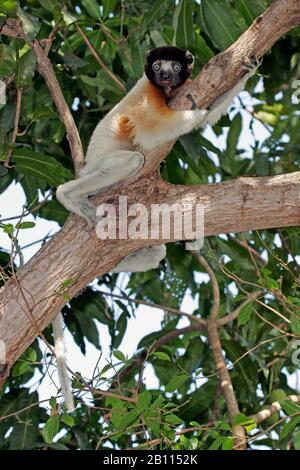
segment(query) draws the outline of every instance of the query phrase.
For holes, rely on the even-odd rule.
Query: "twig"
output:
[[[215,274],[213,270],[203,256],[202,256],[196,251],[192,250],[191,252],[192,254],[198,261],[201,265],[207,272],[209,276],[212,285],[213,293],[213,306],[210,315],[210,319],[214,321],[217,317],[219,311],[220,305],[220,295],[218,283]]]
[[[18,129],[20,116],[21,107],[22,95],[22,88],[17,88],[16,105],[16,109],[14,121],[14,127],[12,137],[12,144],[15,144],[18,133]],[[3,166],[7,168],[11,168],[11,161],[13,154],[13,148],[12,148],[10,149],[9,149],[7,157],[4,163],[3,162]]]
[[[245,241],[247,240],[241,240],[235,236],[230,235],[232,234],[227,234],[228,239],[232,241],[242,247],[248,250],[248,252],[252,254],[262,265],[266,265],[267,263],[267,261],[263,259],[259,252],[258,252]]]
[[[176,329],[163,335],[161,338],[157,339],[151,347],[151,352],[156,350],[165,344],[180,336],[191,332],[198,331],[205,331],[205,325],[194,324],[180,329]],[[143,349],[133,361],[129,365],[125,366],[122,370],[118,372],[118,380],[121,381],[128,375],[136,368],[140,368],[147,354],[147,350]],[[116,382],[115,380],[112,384],[112,388]]]
[[[144,305],[155,308],[164,310],[175,315],[179,316],[183,316],[187,317],[190,321],[193,321],[202,326],[204,330],[206,323],[206,321],[202,319],[195,316],[195,315],[180,311],[180,310],[170,307],[151,302],[133,298],[131,298],[125,295],[120,295],[112,293],[99,290],[98,292],[103,295],[105,296],[109,296],[115,298],[117,298],[140,305]]]
[[[125,93],[126,89],[124,85],[106,65],[99,56],[93,45],[91,43],[81,28],[77,23],[76,26],[77,30],[90,50],[92,54],[98,63],[112,80],[117,84],[120,89]]]
[[[217,326],[220,327],[225,325],[231,321],[235,320],[239,315],[241,310],[248,304],[256,299],[260,296],[264,295],[264,291],[262,290],[258,290],[249,294],[247,299],[244,301],[235,309],[227,315],[217,320]]]
[[[58,24],[57,23],[50,33],[47,39],[41,41],[42,46],[43,45],[45,44],[44,48],[44,52],[46,56],[48,56],[54,39],[60,28]]]
[[[282,408],[281,404],[277,401],[271,404],[271,405],[256,413],[251,416],[256,422],[258,425],[267,419],[275,413],[281,410]],[[290,395],[285,398],[286,400],[290,400],[296,403],[300,403],[300,395]],[[300,412],[300,407],[299,410]]]
[[[47,201],[52,193],[50,192],[45,198],[44,200],[40,202],[30,210],[19,215],[6,218],[2,219],[0,219],[0,223],[6,222],[12,220],[24,218],[40,209]]]

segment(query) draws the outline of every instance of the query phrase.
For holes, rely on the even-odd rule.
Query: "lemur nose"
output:
[[[169,75],[171,74],[165,73],[162,74],[162,79],[165,80],[170,80],[171,76]]]

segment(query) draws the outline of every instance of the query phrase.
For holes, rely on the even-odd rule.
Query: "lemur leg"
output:
[[[91,227],[96,221],[96,207],[88,199],[89,196],[98,192],[105,188],[118,182],[129,178],[137,174],[144,164],[144,158],[142,154],[136,151],[116,150],[98,159],[94,159],[88,162],[81,172],[81,176],[77,179],[66,183],[57,188],[56,197],[66,208],[84,218]]]
[[[157,268],[160,262],[166,255],[166,246],[163,244],[141,249],[125,257],[118,265],[113,268],[111,272],[115,273],[124,272],[142,272]]]
[[[206,124],[214,125],[227,111],[230,105],[236,96],[243,90],[248,79],[253,76],[256,72],[262,61],[257,59],[254,55],[249,58],[245,58],[242,64],[243,68],[247,70],[247,72],[237,83],[234,87],[216,99],[215,101],[209,109],[209,112],[206,119]]]

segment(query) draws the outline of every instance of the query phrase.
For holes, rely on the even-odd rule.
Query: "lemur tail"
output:
[[[54,340],[57,365],[59,380],[62,392],[67,410],[71,412],[75,409],[73,397],[71,389],[70,380],[68,374],[66,358],[66,352],[64,335],[63,328],[63,317],[61,313],[59,313],[52,323]]]

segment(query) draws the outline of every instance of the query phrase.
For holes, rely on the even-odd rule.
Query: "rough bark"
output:
[[[0,339],[4,342],[6,349],[6,362],[0,365],[0,386],[9,371],[10,367],[35,338],[58,313],[65,303],[62,286],[65,280],[72,278],[74,282],[66,289],[69,297],[76,295],[86,284],[118,263],[121,258],[139,248],[161,242],[157,240],[107,240],[103,242],[97,239],[95,231],[88,230],[84,222],[75,216],[71,216],[61,231],[50,240],[0,291]],[[138,178],[125,182],[115,188],[95,197],[95,202],[113,202],[117,205],[117,195],[121,194],[128,195],[128,203],[141,202],[150,210],[150,204],[196,202],[203,203],[205,212],[205,236],[229,232],[236,232],[274,227],[282,227],[299,225],[300,214],[299,205],[300,174],[296,173],[267,178],[242,178],[225,183],[190,187],[172,186],[160,181],[155,171],[172,146],[172,142],[146,155],[146,164]],[[300,23],[300,0],[278,0],[262,15],[253,24],[230,48],[211,61],[189,87],[199,106],[208,106],[222,93],[231,87],[244,72],[241,66],[241,59],[246,55],[256,54],[259,58],[287,31]],[[185,96],[175,97],[171,105],[176,109],[190,107],[190,103],[186,103]],[[11,35],[16,35],[12,27],[5,26],[2,32]],[[174,241],[175,237],[170,237],[167,241]]]

